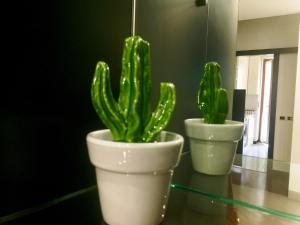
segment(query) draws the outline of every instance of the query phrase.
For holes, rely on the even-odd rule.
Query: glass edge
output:
[[[288,213],[277,210],[272,209],[258,206],[245,202],[228,198],[223,196],[205,192],[201,191],[196,188],[188,187],[179,184],[173,183],[169,186],[172,188],[194,193],[204,196],[208,198],[216,200],[216,201],[225,203],[244,207],[257,210],[263,212],[273,215],[297,221],[300,221],[300,216],[295,215],[295,214]]]

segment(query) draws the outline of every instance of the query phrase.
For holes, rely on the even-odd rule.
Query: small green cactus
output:
[[[160,96],[158,105],[155,110],[151,113],[150,97],[151,91],[150,66],[150,44],[138,36],[134,36],[125,39],[122,60],[122,69],[120,83],[120,92],[118,102],[113,98],[110,82],[109,67],[105,62],[98,62],[96,67],[91,90],[91,96],[93,105],[96,112],[106,127],[110,129],[113,137],[113,141],[132,142],[154,142],[161,130],[165,128],[169,122],[175,107],[176,99],[175,86],[171,83],[160,83]]]
[[[198,106],[203,115],[205,123],[214,124],[224,124],[226,117],[228,113],[228,98],[227,91],[221,88],[221,84],[220,65],[216,62],[208,62],[205,66],[204,70],[204,74],[200,82],[200,86],[198,92],[197,100]]]

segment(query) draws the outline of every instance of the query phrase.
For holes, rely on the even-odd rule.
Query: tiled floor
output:
[[[235,161],[231,176],[232,176],[232,186],[234,198],[243,201],[259,206],[278,210],[296,215],[300,215],[300,202],[292,199],[288,198],[288,193],[289,173],[288,171],[289,165],[281,165],[283,162],[277,162],[269,159],[265,159],[251,156],[247,156],[237,155]],[[292,221],[286,222],[273,221],[272,223],[264,223],[268,220],[261,222],[257,221],[257,224],[300,224],[300,222],[293,223]],[[276,168],[282,169],[280,171]]]
[[[241,155],[237,153],[235,160],[233,168],[233,172],[234,182],[254,188],[261,189],[280,194],[287,196],[288,192],[289,174],[289,164],[284,162],[267,159],[260,158]]]
[[[273,160],[265,158],[256,157],[238,154],[236,154],[234,162],[234,165],[240,167],[244,169],[252,170],[260,172],[262,172],[279,171],[289,173],[290,165],[288,162],[282,161]]]
[[[262,143],[258,143],[256,144],[252,144],[245,147],[244,147],[243,151],[243,155],[252,156],[262,158],[267,158],[268,156],[268,144]]]
[[[235,158],[235,162],[234,165],[238,166],[244,169],[252,170],[260,172],[267,172],[268,163],[268,159],[266,158],[262,158],[250,156],[237,154]],[[269,162],[272,163],[272,161]]]

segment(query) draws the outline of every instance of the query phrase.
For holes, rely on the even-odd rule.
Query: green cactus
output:
[[[120,94],[117,102],[113,96],[110,83],[109,68],[105,62],[98,62],[96,67],[91,90],[91,96],[93,105],[96,112],[106,127],[110,129],[114,140],[125,142],[154,142],[161,130],[165,128],[169,122],[175,107],[176,99],[175,86],[171,83],[160,83],[160,96],[158,105],[155,110],[151,113],[150,97],[151,93],[150,64],[150,44],[138,36],[135,36],[125,39],[122,60],[122,69],[120,83]]]
[[[198,92],[197,100],[198,106],[203,115],[205,123],[214,124],[224,124],[226,117],[228,113],[228,98],[227,91],[221,88],[221,84],[220,65],[216,62],[208,62],[205,66],[204,70],[204,74],[200,82],[200,86]]]

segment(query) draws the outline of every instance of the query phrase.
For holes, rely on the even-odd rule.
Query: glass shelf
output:
[[[212,176],[199,173],[193,170],[191,159],[189,152],[183,153],[179,167],[175,171],[172,185],[172,188],[179,189],[188,192],[194,193],[194,195],[200,195],[210,200],[255,210],[261,213],[267,213],[276,216],[300,222],[300,202],[288,198],[287,195],[288,181],[280,184],[281,188],[275,185],[283,181],[287,174],[275,171],[275,173],[272,168],[272,160],[268,160],[268,173],[255,170],[255,168],[247,169],[243,168],[242,165],[237,166],[235,163],[230,174],[222,176]],[[241,156],[237,156],[237,158],[242,158]],[[200,200],[198,205],[201,205]]]
[[[170,197],[166,217],[161,225],[248,225],[293,225],[300,224],[297,220],[267,213],[256,209],[230,203],[223,203],[224,198],[218,199],[206,193],[205,194],[184,189],[171,188]],[[28,215],[10,221],[3,224],[8,225],[94,225],[106,225],[101,216],[101,211],[98,196],[97,188],[95,186],[87,191],[54,205],[35,212]]]
[[[298,221],[293,219],[279,216],[261,211],[256,209],[233,204],[223,202],[224,198],[218,199],[210,195],[178,189],[172,189],[166,218],[162,224],[165,225],[293,225],[300,224]]]
[[[195,172],[192,168],[190,154],[186,151],[182,156],[179,166],[175,170],[165,219],[161,225],[260,225],[293,225],[300,224],[300,202],[291,200],[282,194],[269,192],[260,179],[255,173],[263,173],[234,166],[231,173],[225,176],[209,176]],[[11,225],[51,225],[55,224],[60,225],[105,225],[102,219],[97,187],[92,186],[43,204],[0,218],[0,224]],[[254,179],[247,173],[253,173],[259,181],[253,182]],[[251,182],[246,181],[247,177]]]

